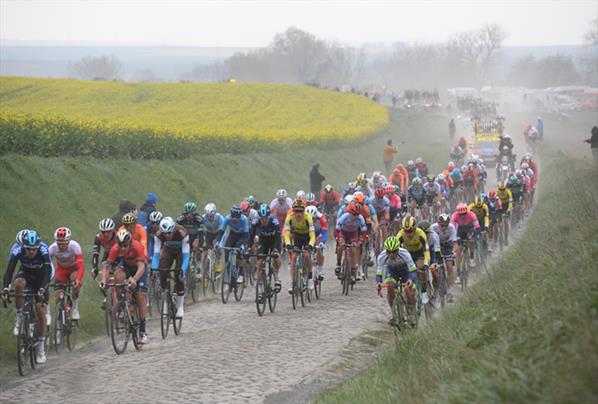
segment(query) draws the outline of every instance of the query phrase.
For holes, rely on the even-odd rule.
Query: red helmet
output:
[[[244,211],[244,212],[249,210],[250,206],[249,202],[245,201],[242,201],[240,204],[241,209]]]
[[[382,188],[377,188],[375,191],[375,196],[378,198],[384,197],[385,193],[385,190]]]
[[[459,203],[456,208],[456,212],[459,214],[463,214],[467,213],[468,209],[467,205],[464,203]]]
[[[386,186],[386,187],[384,191],[387,193],[394,193],[395,191],[395,189],[393,185],[390,185]]]
[[[496,197],[496,190],[493,189],[488,192],[488,197],[491,199],[495,199]]]
[[[353,215],[357,215],[360,214],[360,209],[354,202],[347,207],[347,212]]]
[[[55,230],[54,237],[55,241],[61,243],[67,243],[70,241],[71,237],[71,232],[69,228],[65,227],[61,227]]]
[[[448,165],[447,167],[448,171],[452,171],[453,168],[454,170],[455,164],[453,161],[449,161]]]

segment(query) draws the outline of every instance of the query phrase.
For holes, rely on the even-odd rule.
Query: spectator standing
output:
[[[158,197],[154,192],[149,192],[147,196],[146,201],[141,207],[139,211],[137,223],[145,227],[149,220],[149,216],[152,212],[156,210],[156,204],[158,201]]]
[[[384,147],[383,156],[385,167],[385,175],[388,177],[391,171],[392,166],[393,162],[394,156],[398,151],[397,147],[392,145],[392,139],[389,139]]]
[[[456,132],[456,124],[455,126],[454,118],[451,118],[451,119],[448,126],[449,131],[449,135],[450,139],[454,139]]]
[[[589,143],[592,151],[594,164],[598,166],[598,126],[594,126],[591,130],[591,138],[585,140],[586,143]]]
[[[136,210],[136,205],[132,202],[129,200],[125,199],[120,201],[119,206],[119,210],[112,216],[112,220],[113,220],[115,224],[115,228],[118,229],[122,224],[122,217],[127,213],[132,212]]]
[[[319,171],[319,162],[313,165],[309,175],[310,177],[310,191],[316,195],[320,195],[322,187],[322,182],[326,179]]]

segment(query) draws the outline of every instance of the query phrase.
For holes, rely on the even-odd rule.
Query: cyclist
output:
[[[235,205],[230,209],[230,213],[223,220],[217,238],[219,248],[225,247],[232,248],[237,248],[243,251],[247,243],[249,232],[249,222],[246,216],[242,214],[242,210],[239,205]],[[237,262],[239,268],[239,272],[235,282],[241,285],[244,281],[244,262],[240,258]],[[228,260],[229,254],[225,254],[225,263],[228,264]],[[231,282],[234,278],[235,274],[232,274],[233,278]],[[228,228],[228,232],[225,236]]]
[[[384,241],[384,249],[377,258],[377,269],[376,280],[378,293],[381,294],[381,285],[385,279],[390,278],[405,285],[406,302],[411,308],[415,307],[415,297],[417,278],[416,267],[410,254],[406,249],[400,247],[400,242],[395,236],[391,236]],[[391,308],[394,300],[394,288],[388,288],[387,301]]]
[[[417,178],[415,177],[420,177],[420,173],[419,173],[415,164],[413,160],[409,160],[407,163],[407,165],[406,169],[408,173],[408,178],[413,179]]]
[[[48,251],[51,259],[56,258],[55,289],[55,299],[57,303],[60,299],[61,292],[67,283],[72,284],[72,320],[80,320],[80,314],[78,308],[78,300],[84,274],[84,265],[81,247],[77,241],[71,239],[71,230],[66,227],[61,227],[55,230],[54,237],[55,242],[51,244]]]
[[[360,210],[360,213],[364,218],[367,230],[367,236],[371,241],[372,235],[377,233],[379,228],[376,211],[364,194],[360,192],[356,192],[355,195],[354,202]],[[366,279],[361,266],[358,266],[358,273],[357,278],[362,280]],[[370,266],[374,264],[370,255],[369,254],[371,244],[368,244],[368,251],[364,251],[368,256],[368,260],[367,264]],[[362,251],[366,246],[363,241],[358,252],[360,262]]]
[[[459,146],[459,144],[455,144],[451,150],[449,157],[453,161],[460,163],[465,156],[465,152],[464,149]]]
[[[502,208],[502,204],[496,193],[496,190],[490,190],[486,197],[484,202],[488,206],[489,220],[490,221],[489,232],[490,240],[491,238],[496,245],[498,238],[498,231],[497,227],[499,222],[501,219],[499,212]]]
[[[154,248],[154,237],[159,229],[159,224],[163,217],[163,215],[160,211],[154,210],[148,217],[148,222],[145,227],[147,236],[148,252],[147,256],[148,258],[148,263],[153,258]]]
[[[473,163],[469,163],[463,171],[463,181],[465,192],[465,197],[464,195],[465,200],[472,200],[477,191],[478,185],[478,176],[479,174],[477,169]]]
[[[505,245],[508,245],[509,227],[509,217],[513,207],[513,198],[511,190],[509,190],[504,182],[499,182],[496,194],[501,204],[501,208],[497,212],[501,217],[503,221],[503,228],[505,241]]]
[[[209,203],[205,205],[203,219],[205,249],[211,249],[216,247],[219,231],[223,223],[224,219],[217,211],[217,206],[213,203]],[[222,269],[220,262],[220,254],[217,248],[216,251],[216,265],[215,270],[218,274]],[[203,254],[202,268],[206,269],[207,263],[207,254]]]
[[[417,170],[419,173],[421,177],[427,177],[429,173],[428,166],[427,168],[427,163],[421,157],[417,157],[419,158],[416,158],[415,163]]]
[[[248,195],[245,199],[249,204],[251,208],[257,211],[259,210],[261,204],[257,201],[253,195]]]
[[[455,203],[460,203],[463,198],[463,176],[461,171],[458,167],[454,167],[449,176],[450,180],[453,185],[452,190],[451,197]]]
[[[168,275],[167,270],[171,269],[172,264],[176,261],[174,275],[176,290],[178,297],[178,306],[176,316],[178,318],[184,318],[184,298],[185,292],[184,277],[188,268],[190,256],[190,247],[189,236],[183,226],[178,224],[170,217],[164,217],[160,222],[158,231],[154,237],[154,252],[151,264],[152,270],[160,272],[160,284],[163,291],[168,287],[167,284]]]
[[[426,178],[427,182],[423,184],[423,188],[425,192],[425,198],[427,205],[432,207],[431,213],[434,218],[436,216],[440,207],[442,198],[442,190],[440,184],[436,180],[435,175],[428,175]],[[424,209],[425,217],[427,220],[427,211]]]
[[[479,234],[480,226],[475,213],[469,211],[467,205],[464,203],[460,203],[457,207],[451,218],[451,222],[455,227],[457,231],[457,235],[459,244],[459,248],[457,252],[457,265],[459,266],[461,258],[461,248],[464,242],[468,242],[469,251],[470,267],[475,265],[474,255],[475,251],[475,243],[471,236],[471,234],[475,231],[477,236]]]
[[[247,217],[249,225],[249,234],[253,233],[253,229],[255,225],[259,220],[259,216],[256,210],[251,208],[249,203],[247,201],[243,201],[238,205],[242,208],[243,215]],[[254,243],[253,237],[248,237],[248,247],[251,254],[255,254],[256,250]],[[256,257],[250,257],[250,260],[255,263]]]
[[[388,182],[387,181],[386,177],[379,171],[374,171],[372,174],[371,182],[372,180],[372,186],[374,189],[383,187],[383,185]]]
[[[453,302],[452,286],[454,282],[453,273],[453,269],[455,258],[455,252],[458,248],[457,241],[457,233],[456,229],[452,223],[450,223],[450,216],[443,212],[438,218],[438,222],[432,225],[432,230],[438,235],[440,243],[440,253],[441,257],[444,261],[447,275],[447,282],[448,286],[447,291],[447,297],[449,302]]]
[[[324,187],[324,191],[321,193],[320,200],[320,204],[322,208],[322,212],[326,215],[331,214],[335,214],[338,210],[340,202],[340,196],[338,192],[333,189],[332,185],[328,184]]]
[[[438,262],[440,261],[441,257],[441,251],[439,235],[431,229],[431,225],[427,220],[423,220],[418,223],[418,227],[425,232],[428,241],[430,252],[430,261],[429,268],[432,274],[432,283],[434,287],[434,290],[437,290],[439,282]]]
[[[400,175],[399,182],[395,182],[394,185],[399,185],[401,190],[401,193],[404,193],[408,187],[409,183],[410,183],[409,174],[406,168],[400,163],[398,163],[395,169],[399,171]]]
[[[307,193],[305,196],[306,207],[311,206],[319,207],[319,203],[316,198],[315,194],[310,192],[311,193]]]
[[[196,262],[202,262],[202,256],[200,247],[203,245],[204,231],[203,222],[203,218],[201,214],[197,213],[197,205],[193,202],[188,202],[184,204],[184,212],[176,218],[176,223],[184,227],[189,237],[189,242],[192,252],[196,258]]]
[[[356,186],[355,182],[349,182],[345,188],[343,189],[342,194],[343,198],[347,196],[347,195],[351,195],[355,192]]]
[[[288,192],[284,189],[279,189],[276,193],[276,197],[271,201],[270,206],[271,211],[273,212],[279,222],[280,223],[284,223],[287,215],[292,206],[292,200],[288,196]]]
[[[319,212],[316,206],[308,206],[306,209],[307,214],[311,216],[314,224],[314,228],[317,246],[316,251],[316,264],[315,269],[316,275],[320,280],[324,280],[324,271],[323,267],[324,263],[324,256],[323,252],[327,238],[328,224],[326,216]]]
[[[405,248],[410,254],[417,267],[419,283],[422,293],[422,302],[424,305],[429,303],[429,298],[427,294],[426,273],[429,267],[430,259],[430,250],[426,234],[423,230],[417,227],[415,219],[410,216],[403,219],[402,228],[398,233],[396,237],[403,248]]]
[[[421,178],[417,177],[413,179],[412,184],[407,191],[410,213],[411,216],[415,216],[415,210],[417,207],[421,211],[423,206],[425,202],[425,191],[422,185]]]
[[[386,238],[388,231],[388,226],[390,223],[390,202],[385,195],[385,190],[382,188],[377,188],[375,191],[375,197],[370,199],[370,204],[374,207],[378,221],[379,226],[378,227],[379,231],[375,233],[376,238],[380,240],[381,245]],[[377,255],[380,251],[375,251]]]
[[[400,196],[397,194],[396,189],[399,186],[387,185],[385,188],[386,197],[389,201],[389,223],[393,222],[402,209],[402,202]]]
[[[99,270],[98,266],[100,262],[99,257],[101,248],[105,250],[101,262],[103,268],[107,262],[107,258],[112,246],[116,244],[116,239],[115,224],[113,220],[109,218],[105,218],[100,221],[98,226],[100,232],[96,234],[94,241],[92,256],[92,278],[94,279],[97,277]]]
[[[351,245],[351,259],[353,264],[351,270],[351,280],[354,284],[356,269],[360,261],[359,256],[359,241],[363,242],[367,234],[367,228],[365,219],[361,213],[363,207],[356,203],[352,203],[347,206],[346,211],[338,219],[336,225],[336,233],[335,235],[337,243],[337,265],[335,269],[335,274],[340,277],[342,256],[345,244]]]
[[[146,304],[147,282],[146,259],[146,254],[143,247],[140,242],[134,239],[129,231],[125,229],[120,229],[116,235],[116,242],[110,250],[107,261],[107,265],[103,267],[102,280],[99,287],[103,288],[108,282],[109,269],[114,269],[114,280],[116,284],[124,283],[127,278],[131,288],[135,290],[137,294],[137,303],[139,307],[140,315],[140,322],[139,329],[141,338],[139,343],[148,344],[148,338],[146,330],[146,322],[147,308]]]
[[[523,200],[526,190],[524,182],[515,175],[512,175],[508,180],[507,184],[507,188],[511,191],[513,203],[513,207],[519,211],[520,215],[523,213]]]
[[[309,214],[305,214],[305,201],[301,199],[296,199],[292,205],[292,211],[289,212],[285,220],[284,231],[283,229],[285,245],[290,254],[290,265],[291,279],[295,278],[294,254],[291,249],[291,245],[304,251],[303,253],[308,272],[307,288],[314,289],[314,285],[312,277],[313,269],[310,252],[314,249],[316,240],[314,226],[312,218]],[[293,293],[292,285],[288,288],[289,294]]]
[[[4,288],[0,297],[3,302],[7,301],[10,286],[13,280],[13,273],[18,262],[20,262],[20,267],[14,279],[15,294],[22,294],[27,291],[37,294],[35,308],[37,320],[37,331],[38,339],[35,346],[37,363],[42,364],[46,362],[45,349],[44,345],[46,336],[47,324],[46,312],[48,301],[48,296],[47,292],[51,277],[52,271],[51,259],[47,247],[43,246],[39,234],[34,230],[28,230],[20,236],[21,244],[15,243],[10,252],[8,264],[4,277]],[[22,308],[24,303],[22,298],[16,297],[15,301],[16,313],[16,322],[12,335],[18,335],[23,319]]]
[[[274,256],[273,263],[275,271],[275,288],[277,294],[281,289],[281,281],[279,275],[281,264],[280,254],[281,248],[281,228],[280,224],[275,216],[271,214],[271,208],[266,204],[262,204],[258,210],[259,220],[254,227],[251,237],[253,237],[255,242],[258,246],[258,254],[265,255],[271,254]],[[264,262],[264,258],[258,256],[257,264],[258,272],[263,270]],[[261,294],[257,300],[262,300]]]
[[[119,231],[124,229],[128,230],[134,240],[137,240],[142,245],[144,252],[147,257],[147,235],[144,226],[137,224],[137,218],[135,214],[130,212],[123,215],[122,220],[122,225],[119,229]]]
[[[488,232],[490,228],[490,213],[488,205],[485,203],[486,195],[483,194],[475,197],[474,203],[469,204],[468,209],[474,213],[477,218],[481,228],[481,232]],[[482,247],[487,248],[487,244]]]

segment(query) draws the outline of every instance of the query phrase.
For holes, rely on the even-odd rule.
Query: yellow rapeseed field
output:
[[[253,150],[255,145],[291,146],[353,140],[378,131],[387,125],[389,119],[387,109],[362,96],[346,94],[299,85],[237,83],[134,83],[10,77],[0,77],[0,138],[0,146],[7,145],[11,151],[27,153],[25,138],[32,138],[52,148],[67,148],[66,154],[115,155],[114,145],[126,146],[132,157],[158,157],[155,153],[146,153],[139,149],[161,145],[174,152],[174,157],[187,157],[190,151],[212,150],[238,152]],[[70,152],[69,140],[83,147],[81,152]],[[176,149],[191,147],[177,154]]]

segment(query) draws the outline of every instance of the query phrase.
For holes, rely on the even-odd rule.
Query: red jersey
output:
[[[117,263],[123,259],[125,266],[136,266],[138,262],[146,262],[146,255],[144,251],[143,246],[136,240],[132,240],[128,248],[122,254],[118,244],[113,245],[109,253],[108,258],[108,263],[112,265]]]

